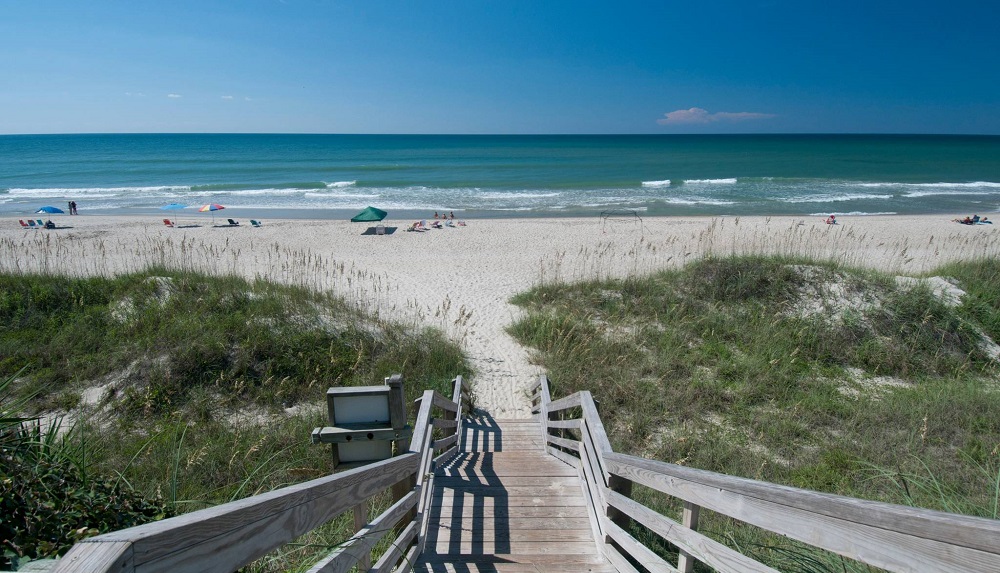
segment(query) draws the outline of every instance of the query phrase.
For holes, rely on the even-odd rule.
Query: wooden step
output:
[[[554,554],[528,555],[497,554],[490,556],[477,555],[459,556],[438,556],[425,554],[418,562],[414,570],[420,573],[618,573],[616,569],[604,560],[577,555]]]

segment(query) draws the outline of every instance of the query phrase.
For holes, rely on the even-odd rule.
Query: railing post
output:
[[[545,374],[540,375],[540,392],[539,413],[543,444],[544,453],[549,453],[548,439],[549,405],[551,401],[551,397],[547,377]]]
[[[389,387],[389,405],[390,423],[393,429],[398,431],[403,429],[406,424],[406,408],[403,387],[403,379],[401,374],[395,374],[384,379],[385,385]],[[392,486],[392,499],[393,503],[400,500],[416,486],[416,475],[414,474]],[[395,441],[395,449],[396,455],[408,451],[410,444],[409,435]],[[404,521],[410,521],[416,517],[416,507],[404,517]]]
[[[368,524],[368,511],[367,502],[363,502],[353,508],[354,534],[360,531]],[[368,570],[371,566],[371,552],[370,550],[358,559],[358,570]]]
[[[699,516],[700,506],[685,501],[682,518],[682,524],[693,531],[697,529]],[[678,569],[679,573],[692,573],[695,560],[693,556],[680,549],[678,561]]]

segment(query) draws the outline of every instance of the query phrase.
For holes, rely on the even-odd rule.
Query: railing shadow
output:
[[[510,553],[510,510],[508,493],[494,467],[493,454],[503,450],[502,431],[491,416],[480,414],[463,422],[463,451],[440,467],[442,474],[435,479],[435,501],[431,510],[431,523],[449,523],[448,528],[440,528],[448,532],[447,553],[454,555],[462,554],[481,555]],[[428,541],[431,547],[438,547],[440,529],[432,527],[428,533]],[[444,515],[445,502],[451,500],[450,516]]]

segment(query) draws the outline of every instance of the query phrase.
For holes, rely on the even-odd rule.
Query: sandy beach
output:
[[[247,219],[238,227],[215,227],[206,216],[180,215],[177,228],[167,228],[160,217],[58,216],[55,230],[21,229],[17,217],[0,217],[0,269],[6,272],[51,272],[78,275],[105,275],[140,270],[154,264],[265,279],[333,291],[386,316],[417,324],[439,327],[464,346],[476,369],[473,381],[476,406],[500,418],[530,417],[526,389],[540,372],[528,352],[504,332],[519,314],[508,301],[512,295],[543,283],[647,274],[714,254],[765,253],[806,256],[908,275],[924,274],[951,260],[1000,256],[1000,225],[959,225],[942,216],[889,216],[845,217],[838,225],[827,225],[818,217],[762,217],[646,218],[641,221],[582,218],[473,219],[463,226],[408,233],[409,221],[386,221],[389,233],[375,236],[369,225],[329,220],[263,220],[262,228],[251,227]]]

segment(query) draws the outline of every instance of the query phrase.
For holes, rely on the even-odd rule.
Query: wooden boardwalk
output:
[[[499,420],[476,418],[463,421],[462,451],[436,470],[425,550],[415,568],[418,572],[463,573],[495,572],[500,573],[580,572],[609,573],[618,571],[599,555],[578,471],[543,452],[541,426],[533,420]]]

